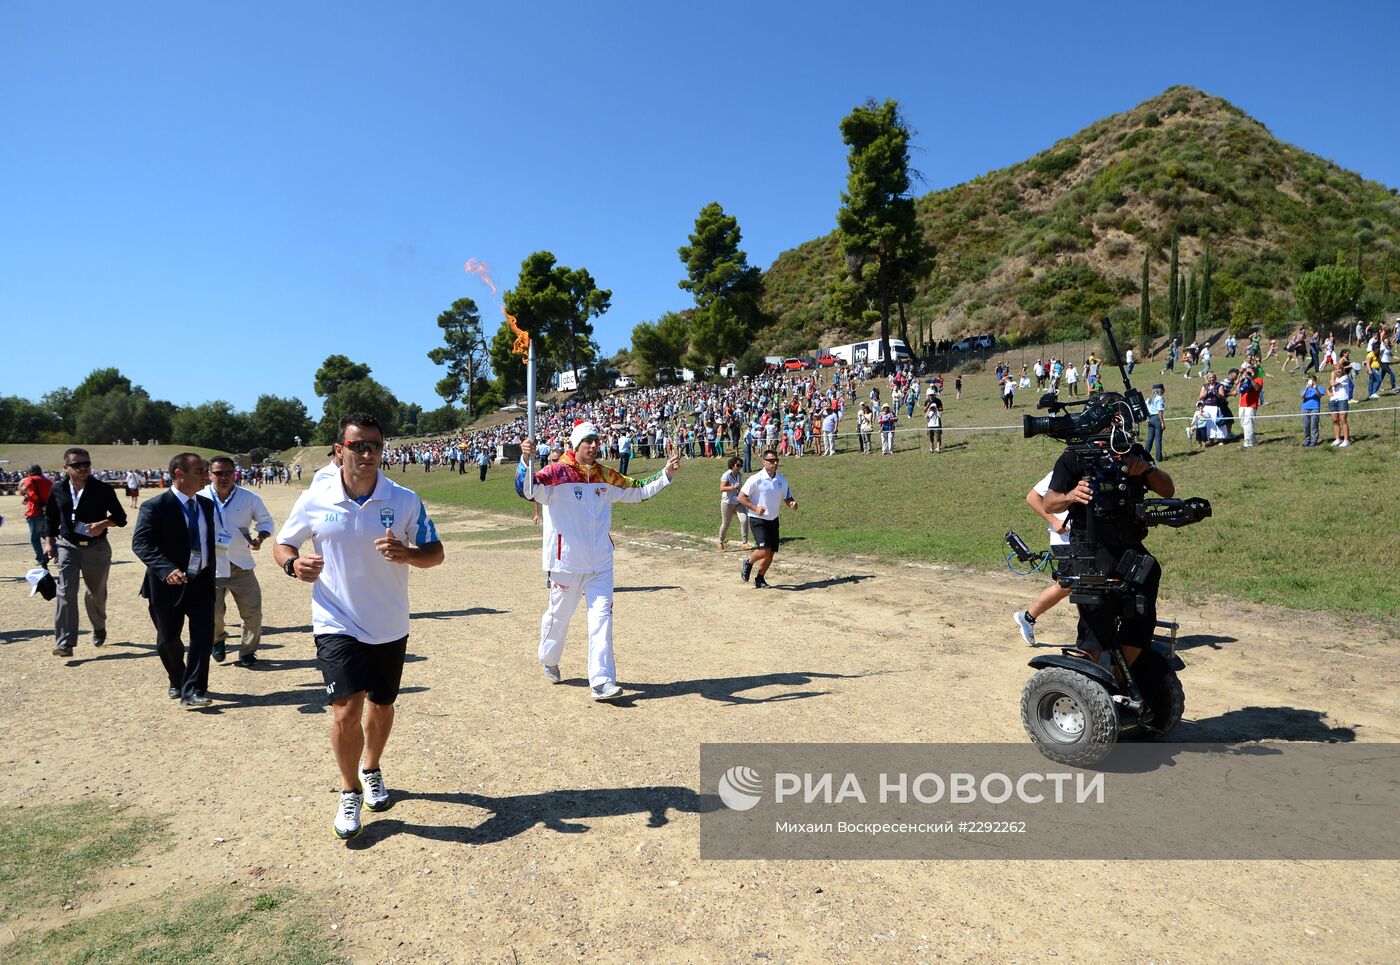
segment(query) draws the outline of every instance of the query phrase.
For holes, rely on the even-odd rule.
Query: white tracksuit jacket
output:
[[[583,467],[556,462],[535,473],[524,463],[519,464],[516,477],[516,490],[525,499],[532,499],[542,507],[542,562],[544,571],[580,574],[595,573],[611,570],[613,563],[613,545],[610,535],[612,504],[616,502],[636,503],[652,497],[668,486],[671,481],[662,470],[646,480],[635,480],[599,466]]]

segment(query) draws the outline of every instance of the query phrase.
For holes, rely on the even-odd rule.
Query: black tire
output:
[[[1144,722],[1148,727],[1146,736],[1160,739],[1166,737],[1180,722],[1183,716],[1185,703],[1184,690],[1177,675],[1166,658],[1155,650],[1145,650],[1130,668],[1134,680],[1149,705],[1151,712]]]
[[[1082,674],[1058,667],[1040,669],[1028,682],[1022,692],[1021,713],[1024,728],[1037,749],[1047,758],[1066,765],[1087,767],[1101,760],[1111,752],[1118,738],[1118,719],[1115,706],[1107,690],[1097,682]]]

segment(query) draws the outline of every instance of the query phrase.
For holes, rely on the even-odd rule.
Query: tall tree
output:
[[[883,356],[890,360],[889,335],[890,312],[899,291],[901,253],[914,250],[919,229],[910,192],[909,144],[912,134],[899,112],[898,103],[891,99],[877,105],[872,99],[846,116],[840,125],[843,141],[848,147],[849,176],[837,217],[838,234],[849,277],[833,289],[833,303],[851,318],[866,321],[872,312],[878,317]]]
[[[296,398],[284,398],[269,394],[260,395],[248,419],[249,445],[276,450],[291,448],[299,438],[302,445],[310,442],[316,425],[308,418],[306,405]]]
[[[1142,354],[1146,357],[1150,357],[1152,353],[1152,339],[1153,335],[1149,296],[1149,283],[1150,249],[1145,249],[1144,254],[1140,293],[1139,338]]]
[[[1174,231],[1171,239],[1170,250],[1168,306],[1168,327],[1170,335],[1173,339],[1178,339],[1180,335],[1179,322],[1180,302],[1179,279],[1179,243],[1178,234]]]
[[[683,358],[689,346],[690,336],[689,326],[684,316],[673,312],[665,314],[654,323],[644,322],[633,328],[631,358],[637,369],[639,380],[646,385],[656,385],[675,377],[679,372]]]
[[[380,420],[384,435],[388,437],[398,433],[401,404],[393,392],[373,378],[365,377],[343,383],[325,400],[318,432],[321,442],[328,444],[334,441],[337,434],[339,420],[343,415],[353,412],[365,412]]]
[[[325,359],[315,374],[313,387],[316,395],[324,398],[333,395],[343,384],[368,378],[371,371],[370,365],[353,362],[344,354],[332,354]]]
[[[598,356],[599,348],[593,338],[592,319],[606,313],[610,307],[611,291],[600,289],[590,272],[585,268],[569,269],[560,267],[562,289],[565,294],[562,314],[551,327],[549,333],[552,341],[556,346],[556,356],[572,370],[592,365]]]
[[[437,317],[437,324],[442,331],[445,344],[431,349],[427,354],[432,362],[447,366],[447,374],[435,385],[435,391],[450,406],[458,399],[466,396],[468,411],[471,407],[471,391],[476,375],[485,368],[488,354],[477,304],[470,298],[460,298]]]
[[[1197,315],[1197,321],[1200,326],[1210,326],[1211,288],[1211,272],[1212,266],[1209,248],[1207,248],[1204,254],[1203,276],[1201,280],[1201,287]]]
[[[679,282],[679,287],[694,294],[696,306],[692,319],[694,334],[692,349],[698,362],[717,371],[724,359],[737,357],[747,345],[759,318],[760,272],[748,264],[746,254],[740,247],[742,237],[736,218],[727,214],[718,202],[711,202],[701,209],[687,243],[678,249],[678,254],[686,269],[686,277]]]
[[[222,400],[215,400],[201,405],[179,409],[172,420],[172,443],[205,447],[232,453],[244,451],[248,441],[248,420],[246,414],[235,411],[230,403]]]
[[[503,320],[492,340],[489,351],[489,357],[492,370],[495,374],[493,398],[497,398],[503,404],[526,388],[526,363],[514,352],[515,334],[507,322]]]
[[[1195,343],[1197,338],[1198,307],[1199,287],[1194,268],[1190,273],[1186,288],[1185,309],[1183,322],[1185,342],[1190,343]]]

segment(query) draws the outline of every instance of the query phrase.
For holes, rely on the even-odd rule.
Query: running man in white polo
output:
[[[779,456],[775,449],[769,447],[762,455],[763,469],[755,473],[744,483],[739,492],[738,501],[748,513],[756,549],[741,564],[740,578],[747,583],[754,568],[759,568],[752,585],[757,589],[769,588],[765,576],[778,550],[780,541],[779,516],[783,505],[794,510],[798,507],[786,477],[778,472]]]
[[[388,807],[389,797],[379,763],[394,721],[394,703],[399,691],[409,629],[408,565],[427,569],[444,561],[443,546],[420,498],[379,471],[384,439],[378,420],[364,413],[351,413],[340,420],[336,454],[342,465],[340,475],[314,484],[298,500],[277,538],[276,559],[288,575],[312,584],[312,618],[317,657],[333,712],[332,745],[343,783],[334,829],[338,838],[351,839],[360,833],[360,805],[377,811]],[[310,537],[315,553],[300,557],[298,549]]]

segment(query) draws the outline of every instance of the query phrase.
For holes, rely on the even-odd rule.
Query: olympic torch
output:
[[[534,341],[529,339],[527,349],[527,438],[535,440],[536,399],[536,377],[535,348]]]

